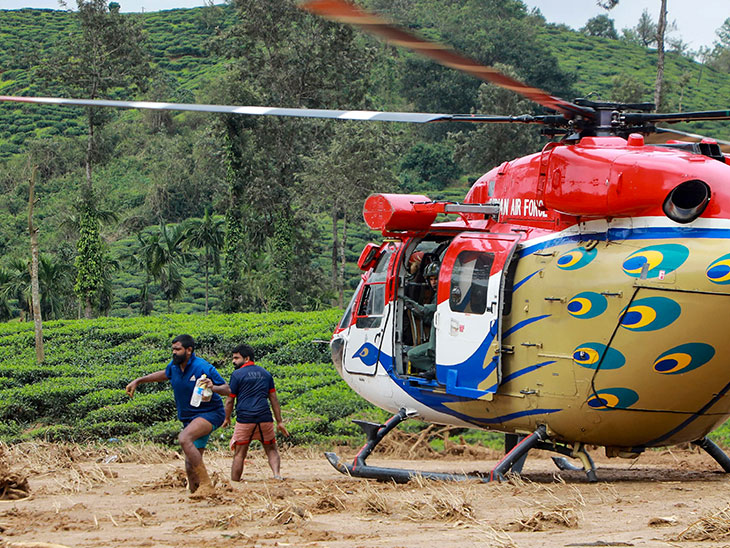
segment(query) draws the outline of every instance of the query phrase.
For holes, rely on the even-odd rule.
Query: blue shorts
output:
[[[194,418],[202,418],[211,424],[213,428],[210,433],[195,440],[194,439],[194,444],[197,449],[205,449],[211,433],[221,426],[225,418],[225,414],[218,412],[209,412],[207,413],[201,414]],[[182,420],[183,426],[185,428],[195,419],[190,419],[188,420]]]

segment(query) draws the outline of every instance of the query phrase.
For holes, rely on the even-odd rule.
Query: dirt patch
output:
[[[6,501],[9,500],[18,500],[30,497],[30,489],[27,474],[12,470],[7,460],[4,447],[0,447],[0,500]]]
[[[193,501],[188,495],[184,464],[175,451],[115,447],[99,450],[69,445],[37,444],[41,456],[27,447],[6,448],[14,468],[26,474],[32,499],[0,502],[0,547],[34,542],[79,547],[206,546],[236,547],[317,546],[335,548],[494,546],[500,548],[532,548],[563,546],[649,546],[682,542],[682,546],[728,544],[730,513],[725,494],[730,481],[713,460],[692,450],[655,451],[635,461],[609,460],[595,455],[600,483],[588,483],[584,473],[558,471],[546,453],[536,452],[528,458],[523,475],[501,483],[460,482],[442,483],[417,478],[403,485],[350,478],[335,471],[317,451],[284,451],[281,465],[286,481],[273,480],[263,450],[251,448],[242,483],[228,481],[231,457],[229,452],[206,452],[205,461],[215,486],[210,495]],[[432,428],[432,434],[443,436],[446,453],[422,460],[373,454],[368,464],[440,472],[489,471],[501,455],[463,450],[461,443]],[[418,437],[402,436],[398,455],[430,454]],[[353,456],[356,450],[341,453]]]

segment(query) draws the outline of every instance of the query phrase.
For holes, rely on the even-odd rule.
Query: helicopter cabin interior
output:
[[[353,324],[363,339],[351,332],[351,347],[354,351],[367,341],[377,347],[379,362],[390,361],[383,353],[383,341],[392,334],[392,367],[396,375],[422,387],[436,389],[467,397],[476,397],[495,391],[501,377],[500,331],[503,317],[510,315],[513,278],[517,260],[512,260],[517,241],[516,237],[473,232],[429,233],[422,238],[410,238],[403,242],[388,240],[381,245],[371,244],[362,251],[360,266],[369,273],[354,296],[340,324],[341,329]],[[409,301],[422,305],[436,302],[434,291],[423,274],[432,263],[440,264],[437,292],[448,291],[448,307],[443,306],[434,316],[416,314],[405,302]],[[418,346],[427,351],[430,367],[415,368],[409,359],[409,352]],[[374,368],[353,359],[347,370],[352,373],[374,374]],[[487,356],[491,356],[493,373],[487,389],[483,378]],[[386,305],[395,296],[395,307]]]

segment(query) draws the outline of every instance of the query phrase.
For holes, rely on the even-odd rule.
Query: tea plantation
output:
[[[197,353],[215,365],[227,380],[231,375],[230,348],[244,342],[253,346],[260,358],[256,361],[274,374],[285,419],[294,443],[344,443],[362,439],[362,433],[350,422],[353,416],[381,417],[381,413],[350,390],[332,366],[327,343],[342,311],[328,310],[323,312],[219,315],[178,315],[47,322],[44,326],[46,358],[42,365],[35,364],[33,323],[0,323],[0,440],[11,442],[40,438],[57,441],[100,442],[112,438],[174,443],[180,428],[169,383],[142,384],[132,401],[123,390],[133,378],[164,368],[170,360],[170,339],[181,333],[190,333],[199,344]],[[221,444],[231,435],[231,428],[215,434]]]
[[[130,318],[104,318],[92,320],[64,320],[44,323],[46,359],[42,365],[35,364],[33,323],[0,322],[0,440],[9,443],[35,439],[98,443],[113,440],[146,441],[175,445],[180,428],[169,383],[144,384],[139,387],[134,399],[130,400],[123,389],[130,380],[165,367],[171,357],[170,342],[177,334],[190,333],[198,343],[197,353],[215,365],[227,380],[234,369],[230,361],[230,349],[243,342],[253,346],[258,356],[257,362],[274,375],[285,421],[293,444],[339,445],[343,444],[360,445],[365,437],[351,421],[354,417],[383,422],[389,415],[362,399],[344,383],[331,363],[328,341],[342,311],[333,310],[258,314],[165,315]],[[470,443],[480,443],[497,448],[502,446],[502,436],[494,432],[456,430]],[[730,423],[725,423],[710,436],[726,447],[730,444]],[[230,428],[217,431],[212,439],[214,445],[225,446],[232,432]],[[413,433],[427,426],[420,421],[409,421],[402,428]]]

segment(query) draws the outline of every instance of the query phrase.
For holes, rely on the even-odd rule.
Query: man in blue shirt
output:
[[[183,423],[183,429],[177,437],[185,455],[186,472],[188,477],[189,488],[192,494],[201,486],[211,487],[211,482],[204,465],[202,457],[210,434],[222,424],[225,418],[225,412],[221,397],[230,394],[229,386],[214,367],[205,360],[194,354],[195,341],[190,335],[179,335],[172,340],[172,359],[165,369],[138,378],[127,384],[126,391],[130,398],[134,396],[137,386],[142,383],[163,382],[169,380],[172,386],[179,420]],[[211,389],[213,393],[209,401],[203,401],[196,407],[191,405],[191,397],[196,384],[203,374],[207,377],[200,382],[203,387]]]
[[[236,423],[230,446],[234,453],[231,474],[232,481],[240,481],[246,456],[251,440],[258,440],[262,443],[275,479],[280,479],[280,458],[276,443],[275,432],[273,426],[272,409],[279,430],[285,437],[289,435],[283,424],[280,406],[275,390],[273,378],[266,370],[254,364],[254,349],[248,345],[239,345],[232,351],[232,360],[236,369],[233,373],[230,380],[231,391],[225,405],[225,414],[224,427],[229,426],[233,408],[234,398],[238,399],[236,407]]]

